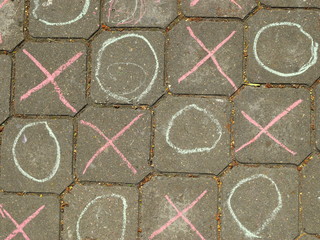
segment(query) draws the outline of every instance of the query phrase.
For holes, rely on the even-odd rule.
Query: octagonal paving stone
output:
[[[239,166],[233,168],[231,171],[221,178],[222,184],[222,195],[221,200],[222,204],[221,231],[221,239],[241,239],[245,240],[254,239],[272,239],[291,240],[299,235],[299,211],[298,207],[299,199],[298,187],[299,181],[298,170],[294,167],[280,167],[276,168],[258,167],[247,167]]]
[[[158,31],[112,32],[108,31],[102,33],[94,40],[92,45],[93,49],[92,79],[91,86],[91,97],[95,103],[139,104],[153,104],[163,94],[165,90],[163,77],[164,73],[164,36],[162,32]]]
[[[149,111],[129,109],[101,108],[89,107],[80,115],[79,122],[79,130],[77,144],[77,152],[76,169],[78,176],[81,180],[111,182],[136,183],[143,179],[151,170],[148,163],[150,157],[151,127],[151,115]]]
[[[73,130],[72,121],[65,119],[58,119],[54,120],[44,119],[24,119],[12,118],[5,127],[3,132],[1,150],[1,165],[0,188],[6,191],[19,192],[47,192],[60,194],[73,180],[72,173],[72,152]]]
[[[32,0],[30,2],[29,28],[30,34],[34,37],[49,37],[82,38],[89,38],[99,27],[99,22],[100,0],[67,0],[69,1],[60,0],[48,1]]]
[[[102,13],[102,17],[104,22],[107,26],[116,27],[159,27],[164,28],[170,24],[177,16],[177,1],[167,0],[112,0],[110,1],[105,1],[104,7]]]
[[[23,41],[24,37],[23,31],[24,17],[24,8],[25,0],[17,0],[13,1],[9,0],[1,0],[0,3],[0,50],[7,50],[9,51],[16,47],[19,43]]]
[[[245,87],[235,99],[234,137],[236,157],[237,160],[244,163],[284,163],[299,164],[312,152],[310,138],[311,131],[310,124],[310,94],[307,89],[283,88],[272,88],[262,87],[258,88],[252,87]]]
[[[262,0],[261,2],[269,6],[276,7],[315,7],[320,8],[320,2],[317,0],[289,0],[291,1],[283,0]]]
[[[67,204],[62,215],[63,221],[63,231],[61,232],[62,238],[64,240],[105,239],[109,235],[108,239],[113,239],[130,240],[137,239],[138,227],[138,189],[133,187],[121,186],[102,186],[76,185],[73,190],[64,196],[63,201]]]
[[[170,90],[174,93],[191,94],[203,94],[230,95],[239,88],[242,83],[242,65],[243,43],[243,24],[239,21],[228,22],[216,21],[198,21],[194,22],[186,21],[182,21],[169,32],[169,42],[166,59],[167,61],[167,76]]]
[[[156,125],[155,134],[155,145],[153,163],[158,170],[166,172],[212,173],[217,174],[225,168],[231,162],[230,153],[230,125],[231,105],[226,98],[210,97],[211,98],[183,97],[168,97],[163,100],[154,108]]]
[[[75,115],[86,103],[85,95],[86,83],[86,49],[85,45],[81,43],[59,42],[33,42],[29,42],[16,54],[16,69],[15,92],[15,109],[16,113],[21,114],[54,115]]]
[[[181,0],[183,12],[186,16],[191,17],[232,17],[243,18],[258,5],[255,0]]]
[[[248,48],[247,77],[249,82],[262,83],[294,83],[311,85],[320,77],[320,61],[318,61],[320,37],[319,33],[320,27],[317,23],[320,16],[319,11],[297,9],[285,10],[275,9],[273,10],[260,10],[252,17],[248,19],[248,29],[246,33]]]
[[[11,60],[10,56],[4,55],[0,55],[0,70],[1,68],[0,83],[1,87],[0,88],[0,124],[9,117],[9,113],[10,91],[11,73]]]

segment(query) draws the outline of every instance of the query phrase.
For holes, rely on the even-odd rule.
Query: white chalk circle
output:
[[[314,41],[310,34],[304,31],[301,25],[297,24],[298,23],[286,22],[277,22],[279,23],[275,23],[269,24],[260,29],[256,35],[254,40],[253,49],[254,55],[258,63],[266,70],[276,75],[284,77],[290,77],[299,75],[305,72],[306,71],[316,63],[318,58],[318,43]],[[300,31],[302,33],[311,41],[311,56],[308,62],[301,67],[297,72],[287,73],[280,72],[273,69],[264,64],[260,59],[257,52],[257,44],[261,34],[263,32],[267,29],[273,27],[277,27],[279,26],[284,26],[297,27]]]
[[[138,1],[140,0],[134,0],[135,2],[135,6],[130,15],[129,13],[128,16],[124,19],[123,19],[120,21],[116,21],[112,20],[111,23],[115,23],[120,24],[124,23],[130,20],[134,19],[134,17],[138,8]],[[109,5],[111,5],[112,8],[116,8],[115,5],[120,1],[116,0],[110,0]],[[108,23],[110,20],[110,14],[108,17]]]
[[[85,1],[84,5],[79,15],[75,18],[69,21],[61,22],[50,22],[40,18],[38,18],[37,11],[40,6],[40,0],[33,0],[35,5],[35,7],[32,12],[33,16],[38,20],[43,23],[50,26],[59,26],[68,25],[73,23],[79,20],[84,17],[87,13],[90,5],[90,0],[85,0]]]
[[[120,240],[124,240],[126,229],[126,211],[128,206],[127,205],[126,199],[122,196],[117,194],[106,194],[108,195],[104,195],[96,197],[95,199],[88,203],[81,213],[78,219],[76,224],[76,228],[77,240],[82,240],[80,232],[80,223],[83,216],[87,211],[97,200],[107,198],[117,198],[121,200],[122,201],[123,209],[122,229],[121,236],[119,239]]]
[[[195,104],[192,104],[187,106],[175,113],[169,122],[168,127],[166,131],[166,142],[174,149],[179,153],[182,154],[187,154],[203,152],[209,152],[215,148],[217,144],[220,140],[222,135],[222,129],[220,124],[218,120],[214,118],[214,116],[205,109],[199,107]],[[170,135],[171,129],[172,128],[177,117],[178,117],[187,111],[193,110],[191,109],[194,109],[200,112],[203,112],[211,121],[216,127],[217,131],[218,137],[214,142],[213,140],[212,146],[208,147],[199,148],[187,149],[183,149],[179,147],[178,148],[175,144],[174,145],[170,139]]]
[[[259,236],[260,232],[264,230],[269,224],[272,220],[274,220],[276,216],[282,207],[282,199],[281,194],[276,184],[272,179],[267,176],[263,174],[257,174],[242,180],[238,183],[236,185],[231,191],[229,196],[227,200],[227,205],[230,212],[232,216],[240,228],[244,233],[246,237],[253,238],[261,238],[263,237]],[[253,232],[251,231],[242,224],[234,212],[232,207],[231,204],[231,200],[235,191],[242,185],[248,182],[259,178],[263,178],[266,179],[271,182],[272,185],[274,186],[278,196],[278,204],[277,206],[266,220],[261,226],[259,229]]]
[[[58,170],[58,169],[60,165],[60,146],[58,141],[55,135],[52,130],[49,126],[47,122],[43,121],[45,122],[38,122],[30,123],[24,126],[20,131],[14,141],[12,151],[14,163],[22,175],[36,182],[38,182],[42,183],[47,181],[53,178]],[[47,177],[42,179],[38,179],[32,176],[25,171],[20,165],[16,155],[16,146],[18,142],[18,141],[26,129],[33,127],[40,124],[44,125],[48,132],[50,137],[54,140],[56,147],[56,153],[57,151],[55,164],[51,172]]]
[[[150,42],[143,36],[136,34],[132,33],[130,34],[126,34],[119,37],[110,38],[103,43],[101,48],[99,49],[97,59],[97,65],[95,69],[95,77],[100,87],[106,94],[115,99],[128,103],[133,100],[139,101],[140,100],[150,91],[157,77],[159,69],[159,64],[156,52],[155,51]],[[151,80],[149,84],[146,88],[141,94],[137,96],[132,98],[128,98],[116,93],[112,92],[103,86],[99,76],[100,74],[99,72],[101,68],[101,60],[103,53],[107,47],[114,43],[118,41],[127,38],[137,38],[143,40],[151,50],[155,60],[155,70],[152,76]]]

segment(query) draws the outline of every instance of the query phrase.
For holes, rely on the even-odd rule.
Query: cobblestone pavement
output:
[[[320,240],[320,64],[319,58],[320,28],[320,0],[47,0],[0,0],[0,239],[51,240],[136,240],[172,240],[250,240],[255,239],[278,240]]]

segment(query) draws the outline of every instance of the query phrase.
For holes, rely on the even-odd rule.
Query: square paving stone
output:
[[[86,81],[86,50],[85,45],[79,43],[55,42],[42,43],[28,43],[17,53],[16,60],[15,102],[15,107],[16,113],[21,114],[63,115],[75,115],[86,103],[85,97]]]
[[[0,88],[0,124],[5,120],[6,120],[9,115],[9,111],[10,93],[11,72],[11,59],[9,56],[5,55],[0,55],[0,70],[1,68],[0,83],[1,87]]]
[[[161,171],[168,172],[212,173],[217,174],[225,168],[231,160],[229,154],[230,150],[230,125],[231,105],[226,98],[218,98],[212,97],[208,98],[186,97],[168,97],[158,105],[155,109],[156,128],[155,133],[155,155],[153,161],[155,167]]]
[[[53,239],[51,240],[59,239],[59,215],[60,211],[59,200],[57,196],[45,196],[25,195],[21,196],[9,194],[0,193],[0,238],[9,240],[10,239],[29,239],[44,240]],[[21,227],[21,229],[17,228]]]
[[[81,186],[77,185],[70,193],[64,196],[64,202],[68,205],[64,208],[63,219],[64,225],[63,223],[62,240],[68,240],[101,239],[114,239],[131,240],[136,239],[138,231],[138,192],[137,188],[122,186],[92,186]]]
[[[311,152],[310,133],[310,94],[307,89],[283,88],[271,88],[261,87],[257,88],[251,87],[245,87],[235,99],[235,114],[234,135],[236,159],[241,162],[246,163],[287,163],[298,164],[304,160]]]
[[[34,37],[56,37],[79,38],[89,38],[94,32],[98,30],[99,26],[100,0],[67,0],[69,1],[61,0],[48,1],[42,0],[30,0],[29,28],[30,34]]]
[[[109,26],[116,27],[159,27],[164,28],[170,24],[177,16],[177,1],[169,0],[112,0],[110,1],[105,1],[105,2],[102,14],[103,21]]]
[[[295,167],[280,167],[276,168],[256,167],[234,167],[231,171],[222,177],[222,200],[221,239],[237,239],[241,240],[250,239],[273,239],[290,240],[299,235],[298,182],[299,181],[298,172]]]
[[[320,234],[320,222],[319,218],[320,210],[320,184],[319,186],[320,180],[320,167],[319,163],[320,163],[319,155],[317,155],[303,168],[302,172],[303,176],[302,177],[302,218],[304,231],[309,233]]]
[[[97,108],[89,107],[80,115],[79,122],[79,130],[77,144],[77,156],[76,165],[78,176],[81,180],[112,182],[137,183],[147,175],[151,171],[148,162],[150,156],[151,128],[151,115],[149,111],[128,109],[102,108]]]
[[[65,119],[50,120],[48,119],[20,119],[14,118],[6,125],[3,132],[1,150],[1,163],[0,188],[6,191],[23,192],[53,192],[59,194],[64,190],[64,188],[72,182],[72,150],[73,132],[72,121]]]
[[[263,3],[269,6],[278,7],[318,7],[319,9],[320,5],[320,1],[318,0],[289,0],[291,1],[283,0],[262,0],[262,4]]]
[[[312,10],[293,9],[289,10],[281,10],[262,10],[249,19],[247,23],[249,27],[246,33],[248,48],[247,76],[249,82],[264,83],[295,83],[311,85],[320,76],[320,61],[318,61],[320,34],[320,26],[317,22],[320,16],[320,13]]]
[[[169,33],[169,42],[167,56],[167,74],[170,90],[175,93],[192,94],[206,94],[231,95],[242,83],[242,66],[243,44],[243,26],[240,21],[226,22],[200,21],[194,22],[181,21],[178,25],[173,28]]]
[[[183,12],[186,16],[197,17],[231,17],[244,18],[257,4],[255,0],[182,0],[182,4]]]
[[[163,33],[156,31],[136,31],[134,32],[104,32],[97,37],[92,44],[93,50],[92,80],[91,85],[91,96],[95,103],[114,103],[137,104],[153,104],[165,91],[163,76],[164,68],[164,37]]]
[[[215,219],[217,212],[217,184],[213,178],[207,177],[192,178],[184,177],[155,177],[142,187],[141,216],[141,239],[145,240],[149,239],[160,240],[166,240],[170,239],[174,240],[189,240],[200,239],[213,240],[217,239],[217,222]]]
[[[7,50],[9,51],[16,47],[19,43],[23,41],[24,37],[23,31],[24,15],[24,8],[25,0],[14,0],[16,1],[8,0],[1,0],[0,3],[0,50]]]

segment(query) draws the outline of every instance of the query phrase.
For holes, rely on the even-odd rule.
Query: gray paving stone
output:
[[[183,240],[205,239],[210,240],[217,239],[217,223],[215,219],[217,212],[217,184],[213,178],[205,177],[194,178],[182,177],[154,177],[151,181],[145,184],[142,188],[141,215],[141,239],[145,240],[150,239],[165,240],[169,239],[176,240],[185,239]],[[183,217],[177,216],[178,212],[183,212]],[[163,226],[167,224],[165,229]]]
[[[89,38],[99,27],[100,0],[70,0],[66,1],[62,0],[49,1],[39,0],[30,0],[29,29],[31,35],[35,37],[56,37],[79,38]]]
[[[76,185],[70,193],[65,195],[64,200],[67,205],[64,209],[63,218],[64,226],[63,224],[62,239],[65,240],[97,239],[108,239],[116,239],[131,240],[136,239],[138,228],[138,189],[131,187],[125,187],[113,186],[109,187],[105,186],[82,186]]]
[[[23,41],[24,37],[23,33],[24,11],[24,0],[17,0],[13,1],[7,0],[2,0],[0,3],[0,23],[1,21],[0,28],[0,50],[11,50],[16,47],[19,43]]]
[[[154,157],[153,162],[156,168],[161,171],[170,172],[183,172],[212,173],[217,174],[225,168],[231,160],[229,155],[230,143],[230,134],[228,129],[230,126],[230,121],[231,107],[227,99],[223,98],[168,97],[159,104],[155,109],[156,124]]]
[[[320,26],[316,24],[320,16],[319,12],[311,10],[294,9],[288,10],[281,10],[261,10],[247,21],[249,27],[247,32],[248,50],[247,74],[249,82],[266,83],[302,83],[311,85],[319,76],[320,72],[320,61],[316,61],[319,53],[318,44],[320,41],[320,33],[319,35]]]
[[[105,2],[102,14],[103,20],[108,26],[117,27],[159,27],[164,28],[170,24],[177,16],[177,1],[167,0],[127,0],[123,1],[119,0],[112,0],[110,1],[105,1]]]
[[[11,58],[8,56],[4,55],[0,55],[0,70],[1,68],[0,83],[1,87],[0,88],[0,124],[5,120],[6,120],[9,115],[9,111],[10,93],[11,72]]]
[[[195,17],[231,17],[244,18],[250,11],[254,9],[257,5],[256,1],[252,0],[195,0],[182,0],[182,6],[183,12],[186,16]]]
[[[86,103],[85,97],[86,81],[86,50],[85,45],[78,43],[59,43],[49,42],[47,43],[28,43],[24,45],[22,50],[17,53],[16,60],[15,100],[15,107],[16,113],[21,114],[63,115],[75,115]],[[52,82],[52,76],[56,77]],[[43,65],[45,69],[41,69]]]
[[[60,211],[59,200],[57,196],[45,196],[25,195],[21,196],[9,194],[0,193],[0,239],[36,239],[38,240],[59,239],[59,213]],[[16,224],[23,227],[20,231],[16,230],[17,228]]]
[[[73,129],[71,120],[61,119],[54,120],[42,119],[20,119],[14,118],[6,125],[3,132],[1,150],[1,165],[0,188],[7,191],[22,192],[53,192],[59,194],[72,182],[72,151]]]
[[[113,182],[136,183],[143,179],[151,170],[148,163],[150,153],[151,129],[151,115],[149,111],[128,109],[100,108],[89,107],[80,115],[79,122],[79,129],[77,145],[77,158],[76,165],[78,176],[81,180]]]
[[[237,239],[241,240],[257,238],[262,239],[273,239],[290,240],[299,235],[298,220],[299,213],[298,206],[298,180],[299,182],[298,172],[295,167],[286,168],[286,167],[273,168],[259,167],[239,167],[234,168],[222,178],[222,198],[221,239]]]
[[[243,26],[240,21],[226,22],[218,22],[208,21],[194,22],[182,21],[169,32],[169,43],[167,55],[167,74],[170,90],[175,93],[200,94],[207,94],[230,95],[242,84],[242,65],[243,43]],[[208,52],[216,51],[213,59],[209,57]],[[204,63],[199,67],[195,68],[199,63]],[[202,41],[205,47],[201,46]]]
[[[236,159],[241,162],[246,163],[289,163],[298,164],[302,161],[312,152],[310,142],[310,95],[309,91],[305,89],[283,88],[273,88],[259,87],[261,88],[245,87],[235,99],[235,117],[234,132]],[[267,132],[260,132],[264,127]]]
[[[320,161],[318,154],[303,168],[302,175],[303,173],[302,182],[302,210],[303,216],[302,218],[304,230],[309,233],[320,234],[320,221],[318,216],[320,213],[319,207],[320,205],[320,194],[319,183],[320,179],[319,175],[320,171],[319,165]]]
[[[269,6],[278,7],[318,7],[319,9],[320,5],[320,2],[317,0],[292,0],[288,1],[284,0],[262,0],[261,2]]]
[[[93,62],[92,71],[91,96],[94,102],[101,103],[152,104],[162,95],[165,89],[163,77],[164,59],[164,36],[161,32],[155,31],[143,31],[127,32],[104,32],[97,37],[93,43]]]

